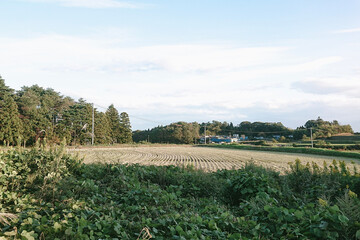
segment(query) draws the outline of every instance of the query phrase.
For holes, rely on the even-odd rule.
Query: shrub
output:
[[[277,193],[277,185],[276,181],[273,177],[278,177],[278,173],[276,173],[270,170],[266,170],[265,168],[256,166],[253,164],[247,164],[244,169],[227,171],[229,170],[219,171],[218,174],[227,180],[224,186],[224,200],[232,205],[238,206],[242,202],[247,201],[253,198],[262,193],[273,194]]]
[[[360,175],[351,172],[345,163],[334,161],[332,165],[320,167],[315,164],[303,164],[298,160],[293,163],[289,173],[282,175],[274,171],[250,163],[238,170],[224,170],[213,173],[197,171],[192,168],[182,168],[171,166],[162,167],[133,165],[97,164],[83,165],[81,161],[58,150],[45,151],[44,149],[22,150],[12,150],[0,153],[0,239],[14,238],[19,239],[138,239],[142,230],[146,229],[155,239],[337,239],[354,239],[360,235],[359,216]]]

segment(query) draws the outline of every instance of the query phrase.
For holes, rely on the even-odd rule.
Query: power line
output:
[[[128,115],[132,118],[133,118],[149,122],[158,124],[159,125],[166,125],[163,123],[151,120],[141,117],[131,114]],[[108,108],[101,106],[97,104],[93,104],[96,106],[105,110],[109,109]]]
[[[166,125],[166,124],[151,120],[146,119],[141,117],[133,116],[135,115],[130,115],[131,117],[137,119],[149,122],[158,124],[159,125]]]

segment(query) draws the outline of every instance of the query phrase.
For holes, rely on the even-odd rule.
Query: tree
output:
[[[5,85],[5,81],[1,76],[0,74],[0,100],[3,100],[4,96],[7,95],[14,95],[14,90]]]
[[[63,112],[62,120],[59,124],[60,130],[61,128],[65,131],[71,136],[70,142],[74,145],[79,144],[83,144],[90,143],[91,139],[91,135],[92,113],[92,105],[88,103],[83,99],[79,99],[79,101],[73,105],[68,109]]]
[[[120,143],[128,143],[132,142],[132,133],[130,121],[128,114],[126,112],[122,112],[120,115],[120,122],[121,134]]]
[[[22,123],[19,114],[17,105],[14,99],[15,95],[14,94],[14,90],[5,85],[5,81],[0,75],[0,134],[0,141],[6,141],[7,145],[14,145],[18,142],[22,135]]]
[[[166,143],[187,144],[194,143],[199,137],[200,125],[195,122],[191,123],[181,122],[177,122],[166,126],[159,126],[154,128],[150,130],[140,131],[135,131],[133,138],[135,142],[145,141],[149,138],[151,142],[156,143]]]
[[[336,120],[331,121],[333,122],[325,121],[319,117],[318,116],[317,120],[309,120],[305,123],[305,127],[308,128],[313,128],[314,136],[313,134],[314,139],[317,138],[325,138],[330,137],[333,135],[341,133],[353,133],[353,131],[350,125],[340,125],[338,121]]]
[[[23,86],[21,90],[17,92],[19,110],[24,124],[24,143],[34,144],[38,138],[46,137],[50,143],[60,143],[63,137],[69,138],[68,134],[65,134],[62,126],[59,126],[59,121],[61,121],[64,111],[69,109],[70,106],[74,105],[74,101],[68,97],[64,97],[50,88],[45,89],[37,85],[34,85],[30,87]]]
[[[306,138],[307,136],[305,135],[310,135],[310,132],[305,128],[301,126],[302,127],[299,127],[293,131],[293,136],[294,140],[299,140],[303,139],[304,134]]]
[[[117,110],[112,103],[108,108],[105,114],[106,114],[107,117],[109,122],[110,132],[111,142],[114,143],[120,143],[121,141],[121,131],[120,118],[119,114]]]
[[[95,112],[95,126],[94,130],[95,138],[95,143],[98,144],[107,144],[112,143],[111,135],[111,131],[109,121],[105,113],[99,112]]]
[[[20,143],[21,138],[22,134],[22,123],[19,117],[19,113],[17,107],[17,106],[14,100],[11,96],[7,94],[3,94],[2,98],[0,101],[0,141],[6,142],[8,146],[11,145],[15,145],[16,143]]]
[[[51,123],[45,118],[41,112],[41,106],[40,95],[32,89],[30,88],[23,87],[22,90],[17,93],[18,97],[18,102],[20,114],[21,114],[24,127],[24,146],[28,141],[30,144],[34,144],[40,135],[46,136],[47,127]]]

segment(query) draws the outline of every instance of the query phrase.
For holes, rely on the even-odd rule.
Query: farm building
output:
[[[216,143],[226,143],[237,142],[238,140],[238,138],[225,137],[219,136],[215,136],[210,138],[211,142]]]
[[[230,143],[242,141],[248,140],[248,137],[244,135],[242,135],[239,137],[238,137],[234,135],[233,137],[225,136],[206,136],[206,141],[210,143]],[[203,135],[200,139],[200,143],[204,143],[205,141],[205,139]]]

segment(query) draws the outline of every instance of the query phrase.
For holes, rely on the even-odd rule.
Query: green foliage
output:
[[[128,143],[132,142],[132,134],[130,120],[128,115],[126,112],[122,112],[120,115],[120,126],[121,132],[120,143]]]
[[[112,143],[111,134],[111,132],[109,120],[107,117],[105,113],[99,112],[95,112],[95,129],[94,127],[95,143],[98,144],[108,144]]]
[[[22,132],[22,123],[19,117],[19,113],[17,109],[17,106],[12,96],[4,93],[0,99],[0,141],[5,143],[8,145],[19,145],[19,140],[21,140]]]
[[[250,137],[250,138],[255,137],[272,137],[272,135],[276,134],[287,135],[285,136],[290,135],[292,134],[292,130],[286,127],[280,122],[275,123],[265,122],[253,122],[253,123],[246,121],[240,123],[238,129],[237,127],[238,132],[243,133]]]
[[[264,140],[258,140],[260,141],[256,141],[252,143],[253,145],[258,146],[271,146]]]
[[[224,197],[225,201],[229,202],[230,204],[238,206],[241,202],[249,200],[261,194],[267,193],[268,194],[272,194],[276,192],[276,189],[270,181],[272,180],[266,174],[255,171],[249,171],[245,168],[234,172],[230,175],[227,176],[225,185],[224,186]]]
[[[120,143],[121,141],[121,128],[120,117],[118,112],[114,105],[112,105],[114,104],[110,105],[105,113],[108,119],[110,130],[110,136],[112,143]]]
[[[199,137],[199,131],[200,127],[198,123],[195,122],[191,123],[181,122],[177,122],[166,126],[159,126],[154,128],[150,130],[142,131],[138,131],[134,132],[133,140],[136,142],[144,141],[148,140],[153,143],[165,143],[186,144],[190,144],[195,142]]]
[[[15,100],[14,90],[5,85],[4,79],[0,75],[0,143],[3,143],[5,145],[12,145],[19,144],[22,135],[23,125],[20,119],[20,117]]]
[[[71,145],[82,144],[89,144],[91,141],[92,106],[83,99],[79,99],[79,102],[71,106],[66,110],[64,112],[62,116],[63,120],[59,123],[60,127],[64,129],[71,137],[66,139],[71,140]]]
[[[50,88],[45,89],[37,85],[29,87],[24,86],[20,90],[16,92],[5,85],[5,81],[0,77],[0,142],[9,145],[35,145],[37,141],[46,142],[49,144],[60,144],[63,139],[66,139],[66,143],[74,145],[83,144],[90,144],[92,135],[92,105],[83,99],[79,99],[77,102],[70,98],[64,96]],[[120,117],[114,106],[111,105],[107,114],[102,113],[95,110],[95,143],[99,144],[120,143],[127,143],[132,141],[132,135],[129,117],[124,111]]]
[[[359,234],[360,202],[358,198],[360,191],[360,175],[352,174],[344,162],[335,162],[330,166],[302,165],[300,161],[293,163],[288,174],[282,175],[269,169],[250,164],[239,170],[224,170],[213,173],[197,171],[192,168],[182,168],[171,166],[156,167],[152,166],[100,164],[84,165],[80,160],[66,154],[60,149],[45,150],[39,148],[30,150],[14,149],[0,153],[0,212],[0,216],[12,216],[0,226],[0,238],[45,239],[137,239],[145,226],[154,239],[340,239],[355,239]]]
[[[65,111],[75,103],[72,99],[61,96],[60,93],[56,92],[52,89],[45,89],[36,85],[29,87],[24,87],[16,93],[18,98],[17,103],[19,110],[22,116],[22,120],[24,124],[24,146],[26,143],[33,145],[37,140],[46,138],[51,143],[60,143],[63,137],[68,137],[67,132],[62,125],[58,123]]]
[[[247,150],[266,151],[281,152],[298,153],[311,154],[318,155],[331,156],[346,157],[356,159],[360,159],[360,153],[354,152],[348,152],[317,148],[295,147],[280,147],[260,146],[238,145],[209,145],[203,146],[205,145],[199,145],[199,147],[204,147],[225,148],[240,149]]]
[[[313,128],[314,130],[314,135],[318,138],[325,138],[330,137],[333,135],[341,133],[353,133],[353,131],[350,125],[340,125],[338,121],[337,120],[331,121],[333,122],[325,121],[319,117],[315,120],[309,120],[303,125],[307,128]]]
[[[334,144],[345,144],[360,143],[360,135],[356,134],[355,135],[343,136],[333,136],[331,137],[326,140]]]
[[[206,134],[211,136],[220,135],[228,136],[234,134],[245,134],[249,139],[253,139],[256,137],[262,137],[270,140],[275,135],[279,135],[279,142],[287,142],[293,139],[295,140],[306,139],[310,138],[310,130],[302,126],[294,130],[286,127],[280,122],[273,123],[269,122],[254,122],[244,121],[237,125],[230,123],[217,121],[213,121],[199,124],[197,123],[187,123],[181,122],[173,123],[167,126],[160,126],[147,130],[134,132],[133,138],[135,142],[145,141],[149,138],[151,142],[156,143],[194,143],[194,138],[198,139],[200,135],[204,134],[206,125]],[[351,125],[341,125],[335,120],[331,122],[321,120],[309,120],[305,125],[308,127],[313,127],[314,138],[327,137],[340,133],[352,133]],[[184,140],[187,136],[189,136],[189,140]],[[185,134],[183,128],[187,128]]]
[[[349,223],[345,230],[346,236],[349,239],[354,236],[351,235],[358,230],[360,226],[360,202],[358,199],[357,194],[348,189],[346,189],[344,195],[337,198],[337,204],[344,215],[345,216],[349,219]]]
[[[326,142],[321,140],[314,144],[314,147],[319,148],[323,148],[335,150],[348,150],[346,151],[360,150],[360,144],[338,144],[334,145],[328,142]],[[298,144],[294,144],[295,147],[302,147],[305,145]]]

